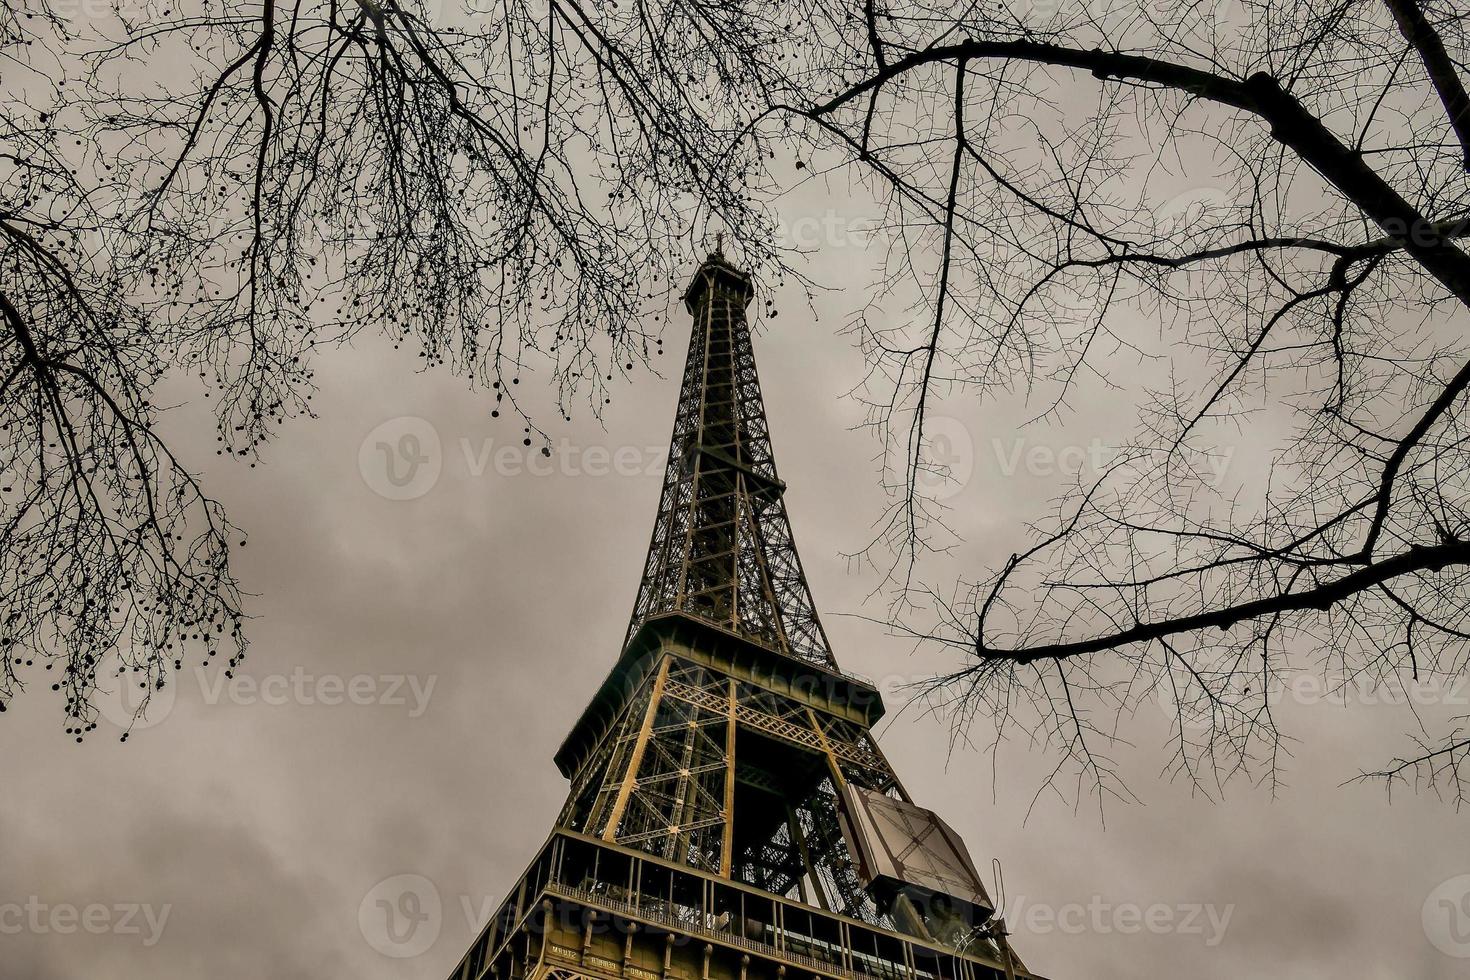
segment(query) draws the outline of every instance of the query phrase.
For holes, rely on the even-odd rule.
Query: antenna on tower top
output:
[[[714,254],[719,257],[724,257],[724,238],[725,232],[717,232],[715,238],[715,245]]]

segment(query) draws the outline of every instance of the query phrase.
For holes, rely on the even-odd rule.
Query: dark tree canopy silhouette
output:
[[[513,383],[535,369],[552,379],[564,413],[605,405],[609,379],[646,364],[682,271],[714,228],[766,282],[801,275],[775,234],[779,194],[810,174],[860,185],[880,206],[881,291],[851,324],[870,371],[860,389],[883,447],[893,503],[867,556],[887,567],[897,630],[953,650],[957,666],[925,687],[964,724],[983,715],[1046,746],[1082,793],[1128,795],[1115,773],[1116,718],[1160,697],[1177,708],[1171,771],[1210,793],[1234,777],[1274,780],[1284,741],[1268,692],[1299,670],[1385,687],[1468,676],[1470,541],[1465,480],[1470,294],[1470,109],[1466,15],[1451,2],[1226,0],[1158,5],[1117,4],[635,0],[627,3],[310,0],[171,5],[123,0],[86,18],[11,0],[0,22],[5,84],[0,293],[4,296],[0,601],[6,653],[0,703],[41,670],[66,693],[70,729],[91,728],[99,665],[114,652],[135,683],[162,685],[187,646],[241,655],[240,600],[228,558],[240,535],[159,438],[154,390],[166,378],[195,378],[217,411],[221,452],[251,459],[287,418],[309,412],[312,363],[322,349],[371,329],[491,390],[510,417],[524,412]],[[922,585],[920,560],[950,543],[943,508],[925,496],[935,406],[979,418],[996,399],[1024,392],[1043,422],[1073,414],[1100,390],[1136,390],[1138,423],[1104,472],[1062,492],[1028,549],[942,589]],[[1370,763],[1368,777],[1427,786],[1463,800],[1470,727],[1462,718]],[[1217,461],[1243,440],[1270,457],[1259,484],[1219,484]],[[552,423],[521,418],[537,437]]]
[[[442,22],[437,4],[389,3],[86,3],[74,10],[28,1],[4,6],[3,281],[3,541],[0,545],[0,615],[5,653],[0,706],[38,672],[66,692],[67,730],[79,737],[96,726],[98,685],[137,684],[137,711],[185,660],[225,651],[229,670],[243,653],[240,594],[228,560],[242,538],[159,436],[155,388],[167,378],[193,378],[216,412],[220,453],[252,460],[285,419],[309,412],[314,356],[368,328],[489,389],[512,417],[522,370],[548,372],[567,413],[580,401],[600,412],[612,377],[646,361],[688,258],[711,218],[754,242],[769,232],[741,184],[757,150],[731,147],[719,114],[704,112],[729,88],[759,89],[751,72],[776,38],[743,8],[674,7],[654,20],[609,18],[571,3],[508,2],[464,31]]]

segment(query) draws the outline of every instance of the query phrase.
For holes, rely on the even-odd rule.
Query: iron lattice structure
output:
[[[790,656],[829,667],[835,664],[798,558],[783,498],[785,486],[777,476],[745,310],[754,292],[748,278],[718,256],[712,256],[697,273],[684,298],[694,322],[655,528],[627,639],[646,619],[659,613],[684,612]]]
[[[987,916],[993,906],[964,854],[938,876],[930,839],[954,838],[935,816],[915,806],[870,733],[884,709],[877,689],[837,669],[797,555],[774,461],[745,312],[754,292],[749,278],[716,253],[704,261],[684,297],[694,322],[657,518],[631,622],[621,655],[557,753],[556,762],[572,786],[551,838],[501,910],[473,944],[450,980],[786,980],[792,968],[815,980],[994,980],[1030,977]],[[888,857],[873,858],[877,829],[853,836],[862,822],[918,828],[911,835],[880,842]]]
[[[863,725],[815,710],[809,705],[685,658],[676,642],[641,686],[588,765],[574,777],[573,791],[561,819],[561,826],[660,857],[877,924],[892,924],[859,882],[838,823],[838,790],[848,782],[907,799],[896,776]]]

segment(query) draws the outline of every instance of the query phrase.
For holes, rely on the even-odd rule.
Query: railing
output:
[[[857,980],[866,980],[871,975],[849,970],[839,965],[726,931],[709,927],[697,921],[704,915],[696,914],[694,921],[662,912],[646,903],[637,904],[586,889],[553,884],[547,886],[546,892],[568,899],[599,907],[691,935],[715,941],[774,959],[782,960],[809,968],[814,972]]]
[[[541,852],[478,937],[450,980],[477,980],[473,970],[483,977],[509,941],[533,921],[543,896],[556,897],[683,934],[810,970],[815,975],[844,980],[970,980],[1003,974],[1004,967],[976,951],[941,949],[881,927],[815,908],[733,882],[716,880],[708,884],[785,908],[759,926],[773,941],[752,937],[743,911],[733,922],[716,912],[710,892],[695,904],[648,892],[627,892],[603,878],[606,887],[594,889],[565,881],[572,868],[562,868],[570,849],[586,849],[603,856],[605,875],[608,859],[634,862],[618,873],[642,880],[638,867],[700,879],[708,878],[657,858],[566,831],[559,831]],[[787,925],[788,913],[797,913],[831,924],[832,936]],[[893,947],[865,949],[850,938],[856,930],[873,937],[872,942]],[[831,958],[811,955],[801,949],[831,949]],[[1034,975],[1016,970],[1017,980],[1042,980]]]
[[[815,974],[850,980],[938,980],[936,974],[912,965],[899,969],[875,962],[875,970],[854,970],[834,961],[794,951],[789,944],[809,945],[809,939],[783,931],[783,945],[765,942],[705,924],[708,914],[692,910],[692,915],[681,916],[662,911],[658,906],[670,904],[656,899],[634,903],[614,896],[606,892],[553,883],[546,886],[545,893],[666,928],[679,933],[716,942],[770,959],[806,968]],[[874,958],[857,950],[847,950],[856,959],[867,961]],[[1018,980],[1030,980],[1029,974],[1017,973]]]

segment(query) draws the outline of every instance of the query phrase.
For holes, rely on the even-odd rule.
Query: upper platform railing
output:
[[[817,980],[1006,980],[1007,973],[998,951],[985,940],[958,951],[653,856],[569,831],[554,833],[448,980],[478,980],[491,974],[491,967],[516,937],[548,929],[546,902],[562,916],[579,907],[605,913],[612,928],[656,930],[721,946],[809,973]],[[1044,980],[1019,968],[1012,970],[1017,980]]]

